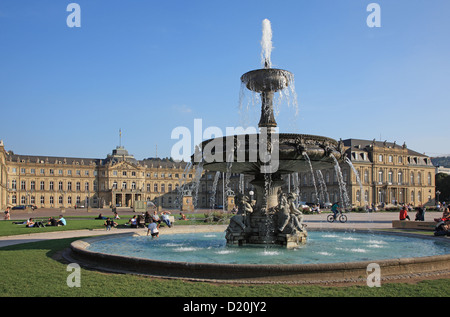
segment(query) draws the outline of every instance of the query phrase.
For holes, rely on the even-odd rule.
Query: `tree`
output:
[[[436,175],[436,191],[440,191],[439,200],[442,201],[450,201],[450,175],[443,173],[439,173],[437,174]],[[437,200],[437,196],[436,194],[436,198]]]

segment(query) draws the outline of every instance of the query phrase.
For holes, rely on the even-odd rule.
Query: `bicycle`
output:
[[[343,223],[347,222],[347,216],[341,212],[338,212],[335,217],[334,213],[327,216],[327,221],[331,223],[335,221],[335,220],[339,220],[342,224]]]

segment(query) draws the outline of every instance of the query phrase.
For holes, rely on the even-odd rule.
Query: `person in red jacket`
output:
[[[406,220],[406,219],[410,220],[410,217],[408,215],[407,209],[405,205],[401,208],[399,218],[401,220]]]

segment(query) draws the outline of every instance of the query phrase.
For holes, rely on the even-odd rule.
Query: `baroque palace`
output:
[[[185,183],[192,183],[196,172],[194,168],[185,173],[187,163],[158,158],[137,160],[122,146],[118,146],[105,159],[80,158],[22,155],[5,150],[3,142],[0,140],[0,208],[18,205],[34,205],[40,208],[59,208],[90,207],[94,208],[115,207],[133,207],[136,201],[150,201],[163,208],[175,209],[179,208],[180,198],[178,188]],[[343,140],[347,157],[351,163],[341,163],[339,170],[333,166],[325,170],[301,173],[286,179],[288,190],[300,185],[300,200],[307,203],[343,201],[348,197],[348,203],[355,207],[395,203],[410,203],[416,206],[421,204],[430,205],[435,203],[435,169],[429,157],[394,143],[351,139]],[[222,173],[217,180],[215,173],[203,172],[198,187],[197,208],[210,208],[213,200],[216,206],[226,204],[225,192],[230,188],[235,194],[243,190],[247,195],[252,189],[251,178],[233,174],[227,181]],[[340,178],[345,184],[344,194],[339,184]]]

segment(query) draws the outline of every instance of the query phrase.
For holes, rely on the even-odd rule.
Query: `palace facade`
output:
[[[430,157],[407,148],[406,144],[400,145],[396,143],[354,139],[343,140],[347,162],[339,164],[339,171],[334,167],[316,172],[314,180],[311,173],[303,173],[299,175],[300,185],[302,189],[302,200],[309,202],[316,202],[318,195],[321,201],[326,200],[332,203],[337,201],[344,202],[348,199],[349,203],[355,208],[373,205],[377,206],[391,204],[410,204],[414,206],[435,204],[435,170]],[[345,192],[340,184],[345,183]]]
[[[103,159],[21,155],[5,150],[3,142],[0,140],[0,208],[18,205],[35,205],[39,208],[79,208],[133,207],[136,201],[151,201],[157,206],[174,209],[179,208],[181,198],[178,188],[186,184],[192,185],[197,172],[202,173],[197,190],[197,208],[210,208],[213,202],[217,206],[226,204],[225,192],[230,189],[236,193],[243,192],[247,194],[252,190],[251,177],[236,175],[232,175],[226,180],[226,174],[196,171],[195,167],[191,169],[186,162],[176,162],[169,159],[152,159],[136,160],[123,146],[119,146]],[[395,203],[410,203],[416,206],[422,204],[429,205],[435,203],[435,169],[429,157],[394,143],[351,139],[343,140],[348,162],[319,171],[305,172],[285,177],[287,184],[284,189],[293,191],[298,185],[300,189],[300,200],[307,203],[323,202],[346,201],[354,207]]]

